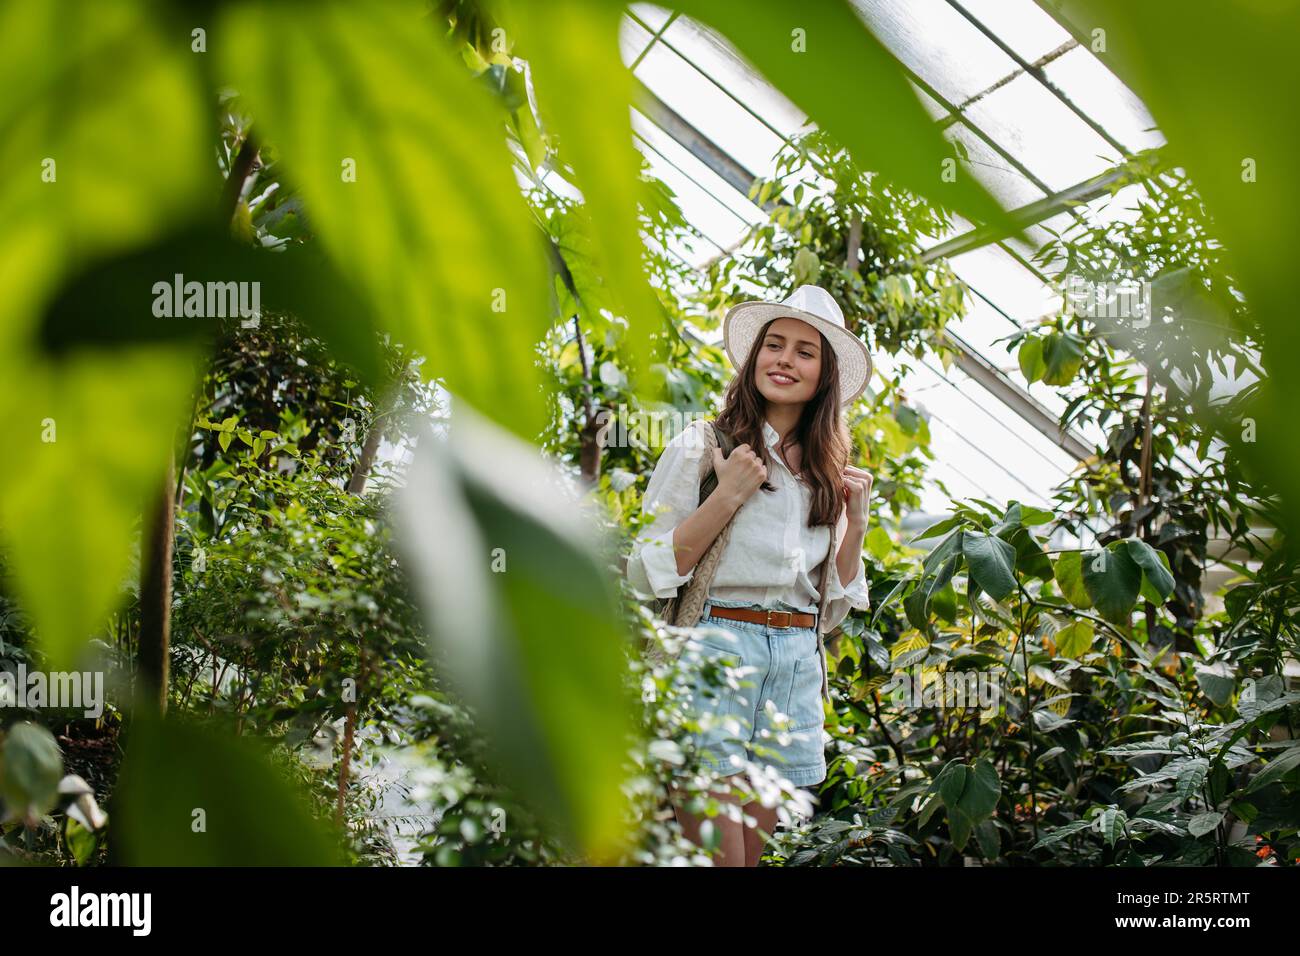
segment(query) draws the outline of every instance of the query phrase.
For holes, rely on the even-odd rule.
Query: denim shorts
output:
[[[740,687],[706,687],[700,670],[693,671],[689,711],[701,724],[700,732],[689,735],[700,752],[700,764],[721,775],[741,772],[740,760],[747,755],[754,763],[772,765],[795,786],[809,786],[824,781],[826,774],[822,665],[815,628],[784,628],[711,616],[711,606],[767,609],[753,602],[708,599],[692,645],[700,654],[701,666],[706,659],[725,658],[741,665]],[[791,720],[779,731],[765,705],[769,701]],[[798,607],[777,600],[769,609],[816,613],[817,607]]]

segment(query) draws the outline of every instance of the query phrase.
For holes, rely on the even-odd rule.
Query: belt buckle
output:
[[[779,610],[767,610],[767,625],[772,627],[785,628],[791,627],[792,617],[792,612]],[[774,623],[773,619],[773,615],[785,615],[785,622],[781,624]]]

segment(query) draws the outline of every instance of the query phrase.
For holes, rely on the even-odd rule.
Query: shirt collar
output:
[[[764,421],[763,426],[763,434],[766,442],[769,447],[776,446],[780,438],[779,434],[768,422]]]

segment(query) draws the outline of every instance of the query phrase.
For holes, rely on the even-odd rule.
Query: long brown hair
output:
[[[808,526],[834,525],[843,507],[842,475],[849,458],[850,440],[838,399],[840,393],[838,360],[834,349],[820,332],[822,362],[818,384],[791,433],[785,437],[784,445],[796,440],[802,448],[801,477],[810,485],[812,496]],[[755,384],[755,370],[760,347],[774,318],[763,325],[756,337],[742,368],[729,383],[724,398],[724,408],[717,418],[718,426],[733,437],[736,444],[747,443],[769,471],[773,466],[763,433],[766,400]],[[765,481],[760,490],[775,492],[775,486]]]

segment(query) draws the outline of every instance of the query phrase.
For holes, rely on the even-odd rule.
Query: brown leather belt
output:
[[[816,621],[816,614],[778,610],[762,610],[747,608],[733,608],[709,605],[707,614],[711,616],[762,624],[777,628],[812,628]]]

